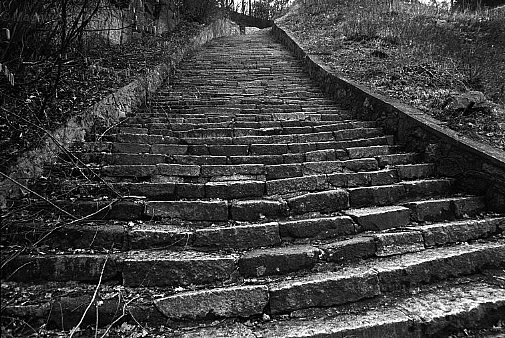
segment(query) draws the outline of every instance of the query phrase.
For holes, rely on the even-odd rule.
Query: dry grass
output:
[[[291,13],[283,21],[309,51],[320,56],[330,67],[347,77],[367,85],[376,91],[415,106],[445,121],[452,128],[501,148],[505,149],[505,116],[497,111],[486,114],[467,116],[444,109],[446,101],[453,95],[471,90],[483,91],[488,99],[498,104],[505,105],[505,15],[503,11],[452,12],[446,8],[427,6],[416,2],[411,3],[395,0],[300,0]]]

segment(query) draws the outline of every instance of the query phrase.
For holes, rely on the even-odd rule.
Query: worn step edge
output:
[[[189,247],[183,251],[156,251],[148,250],[119,253],[109,255],[101,254],[53,255],[21,255],[11,260],[2,271],[3,276],[17,280],[94,281],[98,279],[104,266],[102,276],[105,280],[122,279],[124,284],[130,286],[168,285],[173,286],[195,284],[206,284],[218,281],[234,280],[238,278],[259,277],[271,275],[282,275],[287,273],[310,269],[317,263],[323,261],[346,263],[354,260],[403,254],[422,251],[426,248],[489,237],[500,232],[505,225],[505,217],[480,221],[451,223],[432,226],[425,230],[421,229],[410,231],[370,234],[328,244],[294,245],[238,252],[228,255],[191,251]],[[278,224],[266,224],[259,230],[269,241],[266,245],[276,245],[280,243],[278,232]],[[207,272],[214,269],[213,273],[202,273],[205,278],[195,275],[193,269],[200,269]],[[171,271],[171,277],[160,278],[164,271]],[[208,242],[208,235],[200,237],[201,243]],[[198,230],[195,241],[198,245]],[[146,272],[139,275],[138,271]],[[477,226],[478,230],[471,230]]]
[[[229,200],[199,198],[188,200],[161,200],[157,201],[147,200],[143,197],[131,196],[121,200],[101,201],[84,200],[68,201],[56,201],[55,204],[73,214],[83,216],[96,220],[145,220],[154,218],[169,220],[173,222],[184,221],[227,222],[232,220],[254,222],[261,220],[281,220],[290,216],[301,215],[312,212],[327,214],[348,210],[350,205],[349,190],[353,189],[334,188],[328,190],[313,192],[309,192],[286,198],[275,196],[269,199],[263,198],[240,200],[235,199]],[[378,206],[394,206],[400,204],[411,210],[410,219],[417,222],[461,219],[466,217],[475,215],[485,211],[485,205],[483,197],[462,195],[436,199],[416,198],[399,198],[393,201],[388,195],[386,202]],[[376,189],[390,186],[375,186]],[[404,188],[401,184],[394,188]]]
[[[95,324],[95,315],[99,313],[100,326],[108,325],[118,318],[117,308],[125,308],[132,317],[124,317],[125,321],[154,327],[164,325],[174,329],[172,336],[189,338],[204,337],[268,337],[291,338],[351,335],[364,335],[368,337],[390,337],[394,338],[443,336],[466,329],[490,328],[505,316],[505,289],[498,282],[499,274],[491,278],[476,275],[451,279],[444,282],[418,287],[415,292],[411,289],[406,293],[389,293],[372,301],[358,302],[352,305],[299,311],[291,318],[279,318],[275,316],[271,322],[254,320],[255,314],[266,313],[253,308],[260,306],[264,302],[255,300],[252,307],[242,306],[246,311],[240,311],[240,304],[247,304],[248,300],[238,299],[236,303],[227,302],[217,296],[212,299],[219,301],[220,312],[229,317],[252,315],[252,325],[244,326],[240,320],[202,326],[197,322],[189,322],[189,326],[195,326],[193,330],[178,331],[182,323],[169,321],[167,317],[160,312],[159,307],[163,307],[164,298],[159,296],[145,299],[122,299],[117,296],[105,299],[99,295],[95,302],[91,301],[94,286],[90,286],[78,296],[65,296],[31,305],[5,305],[2,310],[5,315],[23,319],[35,327],[42,324],[68,330],[74,327],[83,316],[84,309],[91,303],[91,308],[88,315],[84,316],[84,324]],[[194,301],[199,297],[194,297],[189,304],[195,304],[195,308],[187,309],[186,318],[200,318],[213,313],[205,301],[200,308]],[[264,289],[260,287],[244,287],[250,294],[253,289],[261,297]],[[52,292],[55,286],[47,286],[47,292]]]
[[[440,337],[470,329],[491,328],[505,316],[505,288],[482,281],[478,281],[465,284],[458,284],[459,280],[454,280],[454,284],[436,288],[422,289],[417,293],[399,298],[394,298],[387,302],[387,298],[382,301],[351,308],[347,313],[343,310],[336,310],[332,315],[313,315],[309,313],[301,318],[293,318],[268,322],[259,322],[254,325],[245,325],[237,321],[203,328],[198,328],[180,335],[181,338],[211,337],[233,337],[237,336],[246,337],[305,338],[328,337],[376,337],[405,338]]]

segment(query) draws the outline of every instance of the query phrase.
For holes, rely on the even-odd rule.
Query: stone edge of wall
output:
[[[59,128],[43,139],[39,147],[21,154],[14,164],[9,168],[5,174],[23,184],[27,185],[28,180],[38,177],[42,174],[44,164],[49,163],[54,160],[61,151],[61,147],[51,139],[53,138],[65,148],[78,141],[83,141],[87,131],[91,130],[96,121],[100,120],[103,125],[111,126],[118,122],[120,118],[124,116],[140,105],[148,94],[158,89],[186,54],[214,38],[230,35],[239,34],[239,26],[227,18],[219,18],[202,28],[193,38],[166,61],[149,70],[146,75],[140,76],[127,85],[110,94],[98,102],[85,112],[73,117],[63,126]],[[22,191],[18,186],[8,179],[1,179],[0,184],[0,208],[6,208],[6,199],[18,197]]]
[[[394,135],[396,141],[405,146],[406,150],[420,152],[426,160],[435,162],[438,174],[455,178],[457,186],[465,192],[476,194],[481,194],[485,196],[490,210],[501,212],[505,212],[505,152],[479,142],[471,140],[446,127],[442,123],[419,110],[391,98],[387,98],[371,92],[363,86],[334,73],[316,56],[309,55],[288,29],[275,22],[272,28],[272,34],[298,58],[303,61],[305,67],[311,77],[319,83],[323,90],[344,106],[352,110],[355,117],[364,120],[376,120],[386,133]]]

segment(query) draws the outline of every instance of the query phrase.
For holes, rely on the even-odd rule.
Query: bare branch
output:
[[[62,212],[68,216],[74,219],[78,219],[76,217],[65,210],[61,208],[52,202],[48,199],[34,191],[30,189],[21,183],[0,171],[0,175],[9,180],[20,187],[21,188],[29,192],[42,199],[58,210]]]
[[[70,332],[69,338],[72,338],[75,333],[79,330],[80,326],[84,320],[85,317],[95,300],[101,285],[102,280],[104,273],[106,265],[108,261],[109,256],[107,256],[104,263],[102,268],[97,286],[95,289],[93,296],[87,307],[84,312],[79,322],[78,323]]]

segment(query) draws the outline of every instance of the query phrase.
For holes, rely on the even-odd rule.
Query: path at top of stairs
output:
[[[354,120],[352,114],[324,95],[295,59],[264,30],[254,34],[215,39],[181,64],[173,81],[151,96],[147,104],[113,128],[98,128],[84,143],[76,144],[72,152],[98,176],[69,167],[66,156],[53,169],[56,182],[37,182],[32,189],[61,197],[54,203],[78,217],[94,214],[86,222],[51,229],[40,223],[14,222],[9,226],[8,243],[22,245],[35,242],[43,236],[44,254],[35,251],[15,256],[3,266],[2,279],[6,293],[19,282],[31,282],[23,287],[56,290],[77,281],[78,294],[64,294],[53,300],[33,299],[31,304],[41,310],[20,310],[25,305],[15,299],[2,300],[9,314],[48,319],[51,325],[70,329],[82,315],[82,309],[69,313],[64,321],[49,314],[54,307],[78,309],[77,304],[89,304],[93,284],[105,283],[104,287],[120,286],[123,298],[103,298],[112,308],[95,306],[107,318],[114,320],[114,306],[126,306],[130,320],[152,325],[191,326],[215,318],[251,318],[256,327],[193,331],[194,335],[298,337],[327,336],[360,332],[370,338],[389,332],[398,337],[410,330],[419,337],[496,324],[496,315],[505,313],[504,284],[489,283],[480,273],[505,267],[505,216],[488,213],[483,197],[461,194],[456,179],[438,176],[435,164],[424,161],[421,154],[405,152],[392,135],[385,134],[373,121]],[[428,301],[440,295],[442,307],[455,307],[453,317],[436,312],[424,327],[418,319],[435,310]],[[301,329],[299,322],[282,320],[299,316],[314,318]],[[381,311],[372,310],[365,305],[375,301],[381,302]],[[473,285],[464,282],[468,274],[479,281]],[[454,305],[453,297],[460,297],[465,306]],[[137,292],[143,293],[141,300],[127,297]],[[352,314],[342,312],[348,306],[356,306]],[[257,323],[262,319],[274,319],[273,323]],[[333,311],[329,320],[323,308]],[[476,310],[480,315],[469,319]],[[33,208],[49,208],[42,204]]]

